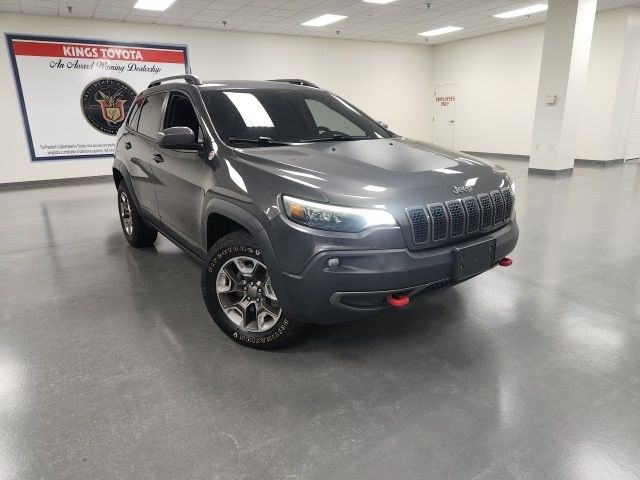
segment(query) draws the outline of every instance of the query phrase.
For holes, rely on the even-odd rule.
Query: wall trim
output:
[[[575,159],[575,165],[582,166],[596,166],[603,167],[612,166],[616,166],[624,164],[624,159],[620,158],[621,159],[603,160],[579,159]]]
[[[574,166],[587,167],[603,167],[624,165],[625,159],[619,158],[621,159],[602,160],[580,159],[574,159]],[[522,155],[469,151],[464,151],[461,153],[482,157],[504,158],[508,159],[529,161],[530,157],[529,155]],[[543,170],[546,172],[556,172],[556,170],[536,169],[531,169],[530,167],[529,171],[534,174],[548,174],[536,171],[538,170]],[[547,173],[553,175],[557,175],[570,174],[573,169],[557,170],[558,174]]]
[[[529,155],[510,154],[498,153],[483,152],[469,151],[461,151],[467,154],[481,157],[488,156],[497,158],[501,158],[519,160],[524,160],[528,161],[530,157]]]
[[[69,178],[53,179],[30,181],[0,183],[0,189],[11,188],[26,188],[47,187],[61,185],[70,185],[92,183],[102,182],[108,180],[113,181],[113,175],[101,175],[99,176],[79,177]]]
[[[553,176],[572,175],[573,171],[573,168],[562,169],[558,170],[546,169],[532,168],[528,168],[528,175],[542,175]]]

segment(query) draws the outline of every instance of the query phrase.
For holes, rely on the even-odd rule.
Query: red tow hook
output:
[[[503,257],[499,262],[499,265],[505,267],[512,265],[513,261],[513,260],[507,257]]]
[[[392,294],[388,294],[386,298],[388,304],[394,307],[403,307],[409,304],[410,300],[409,296],[404,294],[397,296],[397,297]]]

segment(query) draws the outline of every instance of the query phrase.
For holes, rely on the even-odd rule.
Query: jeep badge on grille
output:
[[[471,193],[472,191],[472,187],[470,186],[465,186],[457,187],[459,186],[455,186],[453,187],[453,191],[455,194],[464,193],[462,192]]]

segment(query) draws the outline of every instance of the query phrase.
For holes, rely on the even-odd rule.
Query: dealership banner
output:
[[[186,45],[149,44],[7,34],[6,36],[32,160],[53,160],[110,156],[114,152],[116,132],[123,122],[137,94],[146,88],[151,81],[168,76],[188,73],[188,54]]]

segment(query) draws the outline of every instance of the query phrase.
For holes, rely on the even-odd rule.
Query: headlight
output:
[[[385,210],[352,208],[312,202],[283,195],[283,201],[287,216],[293,221],[316,229],[347,232],[358,232],[373,226],[386,226],[397,225],[394,217]]]

